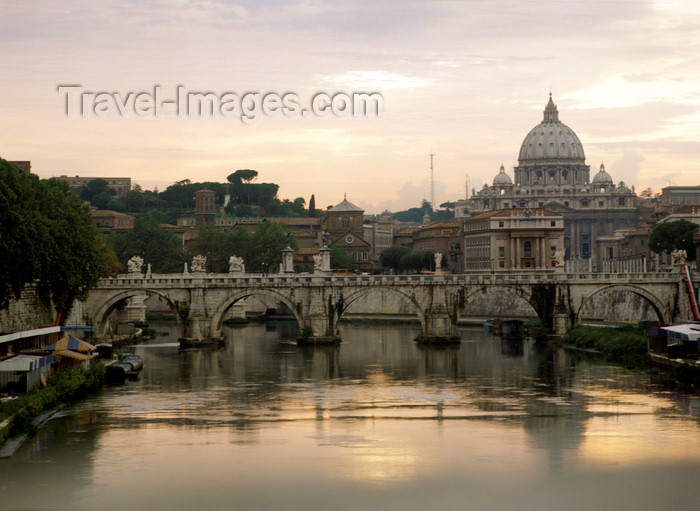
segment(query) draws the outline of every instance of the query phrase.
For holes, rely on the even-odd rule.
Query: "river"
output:
[[[105,391],[58,414],[10,458],[0,461],[0,508],[11,510],[302,510],[306,511],[471,509],[478,510],[624,510],[697,509],[700,501],[700,397],[671,391],[651,375],[528,342],[503,344],[498,337],[485,337],[480,329],[462,329],[459,347],[423,348],[411,341],[418,332],[416,325],[341,325],[342,344],[335,347],[297,348],[289,324],[273,328],[260,324],[225,328],[228,340],[224,348],[179,350],[173,325],[165,323],[154,326],[167,335],[127,349],[144,357],[144,368],[138,380]]]

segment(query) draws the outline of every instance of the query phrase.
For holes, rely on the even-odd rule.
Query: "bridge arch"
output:
[[[486,286],[480,287],[474,290],[468,291],[465,294],[464,304],[458,312],[461,313],[468,305],[481,296],[487,296],[502,293],[507,293],[515,296],[526,302],[531,308],[533,313],[543,320],[541,313],[538,309],[538,304],[534,303],[533,295],[531,290],[520,286],[512,285],[502,285],[495,289],[490,286]]]
[[[221,336],[223,322],[227,312],[233,305],[239,301],[249,297],[262,296],[283,302],[293,313],[300,330],[304,324],[302,317],[296,304],[286,295],[274,289],[245,289],[228,296],[224,301],[219,304],[213,313],[210,325],[210,334],[213,338]]]
[[[95,333],[96,337],[103,337],[106,333],[107,325],[109,317],[120,304],[130,298],[144,294],[150,297],[157,297],[165,302],[173,312],[178,322],[178,326],[182,335],[183,330],[183,322],[178,310],[177,306],[169,296],[163,293],[154,290],[143,288],[137,289],[120,291],[106,299],[95,314],[94,319]]]
[[[656,315],[659,322],[664,322],[663,312],[665,305],[653,294],[640,286],[632,284],[610,284],[599,288],[589,295],[582,299],[575,316],[575,324],[580,323],[582,313],[587,306],[592,303],[595,298],[609,291],[627,291],[640,297],[648,303],[652,307],[653,311]]]
[[[355,302],[368,296],[373,293],[388,291],[397,295],[411,303],[415,310],[421,325],[422,332],[426,333],[427,326],[425,312],[419,303],[410,295],[404,291],[391,286],[376,286],[372,287],[363,287],[351,292],[346,295],[341,295],[342,301],[342,308],[338,307],[337,313],[333,319],[332,331],[336,332],[341,318],[344,312]]]

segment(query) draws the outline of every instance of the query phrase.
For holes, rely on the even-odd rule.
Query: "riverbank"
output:
[[[549,341],[566,349],[572,349],[597,354],[622,365],[627,368],[644,370],[653,367],[667,371],[671,379],[677,384],[685,388],[697,391],[700,387],[700,367],[696,364],[681,360],[673,360],[663,355],[650,353],[647,340],[642,327],[635,325],[625,325],[616,327],[577,326],[561,338]]]
[[[3,400],[0,404],[0,458],[11,456],[28,435],[32,434],[38,426],[50,417],[56,410],[81,400],[89,395],[97,392],[104,386],[105,378],[105,366],[101,363],[95,363],[88,369],[71,370],[65,369],[60,371],[48,379],[45,387],[39,387],[25,394]]]

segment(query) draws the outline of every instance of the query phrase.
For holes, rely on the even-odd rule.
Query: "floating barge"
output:
[[[700,323],[681,323],[680,324],[660,325],[650,325],[646,327],[645,334],[649,341],[649,351],[654,354],[660,355],[664,355],[670,359],[684,359],[697,360],[698,356],[698,348],[700,345]]]
[[[128,354],[123,356],[121,360],[106,365],[105,382],[109,385],[123,385],[127,379],[136,380],[143,367],[143,363],[140,356],[133,354]]]

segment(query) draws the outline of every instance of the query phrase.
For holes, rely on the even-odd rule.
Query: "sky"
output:
[[[616,183],[657,191],[668,185],[700,185],[700,3],[695,0],[624,1],[567,0],[439,1],[379,0],[350,2],[314,1],[124,1],[120,2],[4,0],[0,5],[0,158],[32,161],[32,171],[43,178],[64,175],[129,178],[144,189],[161,189],[181,180],[224,182],[237,169],[257,169],[259,182],[277,182],[280,198],[312,197],[321,209],[347,199],[370,213],[403,210],[432,199],[429,154],[433,153],[434,204],[458,200],[492,182],[502,163],[512,178],[522,140],[540,120],[551,91],[562,121],[579,135],[593,178],[602,161]],[[213,116],[158,103],[178,98],[178,86],[186,93],[213,93]],[[379,115],[344,114],[341,99],[362,93],[380,95]],[[312,112],[312,98],[337,97],[337,111]]]

